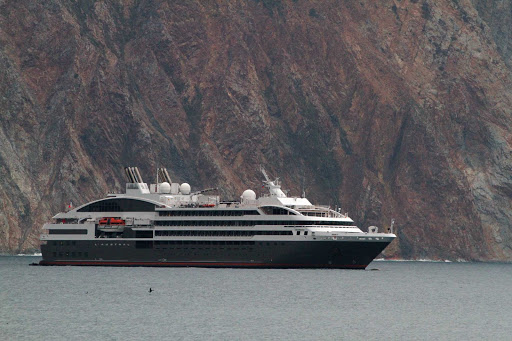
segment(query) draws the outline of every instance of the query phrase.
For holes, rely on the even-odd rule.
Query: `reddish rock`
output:
[[[299,195],[304,184],[309,198],[316,202],[340,206],[364,227],[371,225],[386,226],[395,217],[399,237],[386,251],[387,257],[482,260],[512,260],[512,157],[511,27],[493,18],[503,8],[510,9],[510,2],[456,1],[256,1],[118,2],[56,0],[39,2],[0,1],[0,231],[0,249],[9,252],[37,249],[41,225],[70,202],[81,204],[124,186],[123,165],[139,166],[148,182],[158,166],[167,166],[174,180],[189,182],[196,188],[221,186],[224,197],[235,198],[247,187],[260,188],[258,166],[263,163],[270,173],[280,176],[292,194]]]

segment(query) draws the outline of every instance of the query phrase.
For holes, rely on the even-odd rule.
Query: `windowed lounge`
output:
[[[155,204],[146,201],[134,199],[120,198],[115,199],[106,199],[94,202],[79,209],[78,208],[78,212],[151,212],[155,211]]]

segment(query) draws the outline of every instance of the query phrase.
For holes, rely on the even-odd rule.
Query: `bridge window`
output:
[[[280,207],[268,206],[263,206],[265,207],[261,207],[261,209],[265,214],[270,215],[295,215],[296,213],[290,211],[284,208]]]

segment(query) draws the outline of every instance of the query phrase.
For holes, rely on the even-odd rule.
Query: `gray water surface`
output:
[[[103,267],[50,267],[28,266],[31,262],[38,262],[41,257],[0,257],[0,340],[295,340],[512,340],[512,264],[397,262],[374,262],[368,268],[380,271],[340,270],[209,269],[203,268],[125,268]],[[148,293],[150,286],[155,292]]]

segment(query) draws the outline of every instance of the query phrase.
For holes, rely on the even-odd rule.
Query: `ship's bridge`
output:
[[[300,208],[304,208],[313,207],[309,200],[305,198],[295,197],[286,197],[266,196],[262,196],[258,198],[258,199],[250,203],[261,205],[267,205],[282,206],[295,209]]]

